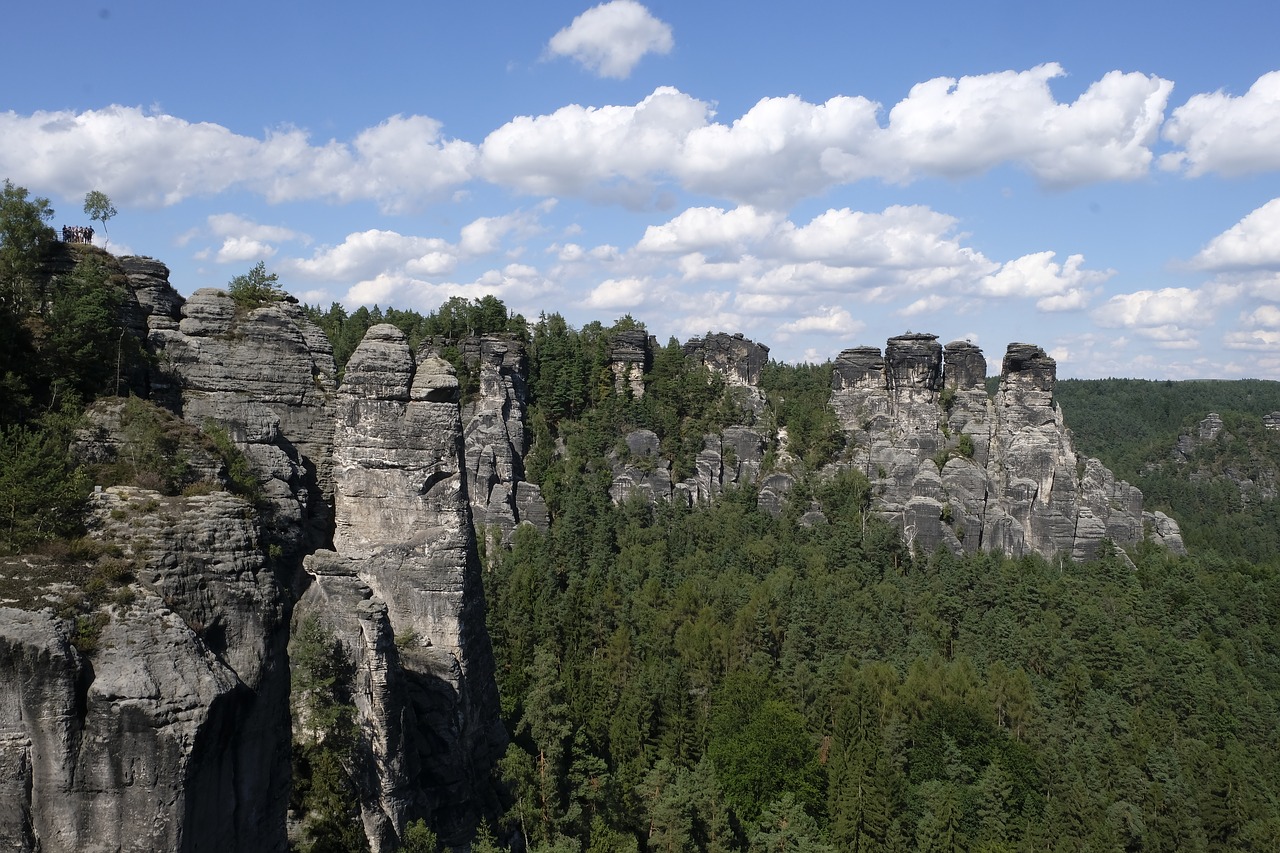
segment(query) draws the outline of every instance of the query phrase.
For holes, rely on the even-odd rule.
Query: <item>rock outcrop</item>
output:
[[[501,812],[490,776],[505,746],[484,609],[476,531],[496,530],[506,539],[522,522],[546,527],[548,510],[524,471],[529,395],[524,347],[511,336],[485,336],[456,342],[475,385],[466,389],[433,343],[416,352],[393,325],[374,326],[352,356],[338,388],[330,344],[297,303],[287,298],[248,310],[217,289],[198,290],[186,301],[169,287],[165,265],[148,258],[122,258],[118,264],[130,286],[123,321],[155,358],[127,381],[195,429],[175,440],[187,467],[166,489],[202,484],[183,498],[133,486],[102,489],[92,499],[93,535],[121,552],[133,577],[109,604],[93,649],[51,610],[0,608],[0,846],[23,851],[167,850],[284,851],[289,844],[290,737],[313,738],[304,695],[290,695],[288,642],[313,628],[334,641],[352,665],[349,691],[360,731],[352,761],[364,829],[374,853],[398,849],[408,822],[424,817],[447,845],[465,845],[478,819]],[[830,401],[849,442],[842,465],[858,467],[873,483],[878,509],[915,547],[1093,557],[1107,540],[1130,546],[1145,534],[1180,550],[1178,527],[1166,516],[1142,512],[1142,496],[1095,460],[1078,458],[1053,397],[1057,365],[1040,347],[1010,344],[994,399],[985,390],[986,362],[979,348],[961,340],[942,347],[934,335],[910,334],[843,352],[834,364]],[[724,379],[742,419],[703,437],[701,451],[673,465],[655,431],[633,430],[613,452],[611,498],[706,502],[733,486],[754,486],[761,508],[781,514],[794,486],[785,431],[772,432],[760,383],[769,349],[738,335],[712,334],[684,346],[690,365]],[[124,402],[96,405],[78,448],[84,458],[107,462],[138,452]],[[616,333],[606,357],[616,393],[641,397],[656,347],[644,331]],[[257,479],[257,502],[224,492],[230,459],[202,442],[200,428],[240,449]],[[1222,430],[1220,418],[1178,446],[1187,455]],[[823,524],[823,513],[811,503],[800,523]]]
[[[470,368],[478,377],[478,390],[473,398],[462,401],[463,438],[465,451],[467,486],[474,522],[478,530],[496,528],[505,540],[519,522],[529,522],[541,528],[546,528],[547,514],[539,487],[525,480],[524,461],[526,453],[526,412],[529,399],[526,356],[522,342],[512,336],[486,336],[465,340],[460,349]],[[434,346],[426,346],[418,358],[441,356]]]
[[[148,316],[150,344],[161,365],[153,385],[157,400],[198,426],[210,421],[226,430],[254,464],[264,494],[272,508],[278,543],[289,554],[299,556],[327,543],[331,529],[332,477],[330,466],[333,424],[334,366],[331,347],[322,332],[308,320],[297,303],[282,299],[246,312],[221,290],[207,288],[196,291],[180,308],[176,329],[158,311]],[[149,265],[139,276],[138,289],[151,288],[158,271]],[[153,304],[166,307],[170,302],[153,298]]]
[[[352,357],[336,401],[337,423],[334,439],[335,518],[334,552],[320,551],[306,560],[311,584],[298,605],[295,621],[314,617],[344,642],[362,680],[356,693],[363,727],[371,733],[365,762],[369,780],[362,805],[367,834],[375,850],[395,849],[406,819],[426,815],[441,837],[453,843],[464,842],[478,815],[495,810],[486,776],[505,744],[497,713],[498,707],[467,488],[467,472],[458,402],[459,386],[451,364],[429,353],[415,359],[402,332],[391,325],[372,327]]]
[[[873,483],[881,515],[901,528],[905,540],[926,551],[942,546],[955,551],[998,550],[1014,555],[1033,553],[1087,559],[1096,555],[1105,539],[1128,547],[1144,537],[1143,497],[1136,489],[1113,476],[1098,460],[1078,458],[1053,396],[1057,364],[1040,348],[1030,344],[1010,343],[1003,363],[1000,384],[993,399],[988,399],[984,386],[986,369],[980,349],[965,341],[940,346],[935,335],[909,334],[890,339],[882,356],[876,348],[860,347],[844,351],[834,364],[832,404],[849,438],[850,460]],[[1162,520],[1163,529],[1172,535],[1171,520]]]
[[[186,301],[169,287],[165,265],[146,257],[119,260],[130,287],[124,323],[154,357],[129,384],[189,424],[151,408],[143,415],[183,461],[164,488],[196,487],[188,498],[131,487],[105,488],[94,499],[95,534],[133,565],[136,580],[97,612],[111,615],[92,650],[78,651],[72,622],[47,611],[0,609],[0,846],[23,851],[174,850],[270,851],[287,849],[291,751],[289,625],[313,618],[360,663],[351,686],[360,724],[357,783],[367,835],[374,851],[398,849],[406,823],[423,817],[450,844],[466,844],[479,816],[500,812],[490,775],[504,745],[467,490],[468,474],[486,483],[482,464],[467,468],[454,370],[430,352],[416,359],[394,327],[375,328],[352,360],[340,395],[329,342],[288,297],[247,311],[218,289],[199,290]],[[505,506],[508,520],[547,517],[537,492],[522,481],[524,379],[512,366],[521,357],[496,341],[479,348],[483,392],[470,416],[495,476],[488,501]],[[129,402],[102,401],[76,447],[84,460],[108,464],[141,454]],[[217,490],[229,471],[218,441],[239,448],[257,482],[257,503]],[[507,483],[507,499],[492,498]]]
[[[614,388],[617,393],[629,392],[637,398],[644,395],[644,376],[651,368],[655,344],[646,331],[641,329],[616,332],[610,343],[608,355],[610,368],[614,376]]]
[[[687,503],[710,502],[727,487],[742,485],[759,485],[765,456],[771,439],[755,422],[765,410],[765,397],[759,386],[761,372],[768,361],[768,348],[737,334],[714,333],[700,339],[696,337],[684,346],[684,353],[691,366],[703,367],[722,378],[733,394],[745,422],[703,437],[703,448],[696,454],[691,475],[674,480],[672,461],[662,456],[657,435],[649,430],[636,430],[625,437],[627,452],[611,456],[614,478],[610,490],[611,499],[617,504],[637,495],[648,501],[677,499]],[[779,508],[782,494],[789,488],[791,478],[784,473],[772,481]],[[638,397],[643,395],[643,386],[638,392],[632,387],[629,392]],[[620,350],[615,346],[613,351],[629,351],[627,344]]]
[[[264,560],[256,523],[243,500],[224,493],[171,499],[149,490],[117,486],[93,496],[94,536],[123,547],[137,578],[117,600],[90,656],[75,650],[67,623],[49,611],[0,610],[0,841],[6,849],[30,851],[200,850],[286,850],[285,815],[290,782],[285,603],[273,573]]]

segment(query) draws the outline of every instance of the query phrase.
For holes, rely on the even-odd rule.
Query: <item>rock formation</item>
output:
[[[691,366],[704,367],[721,377],[732,390],[747,423],[727,427],[719,433],[706,435],[703,439],[703,448],[695,457],[693,474],[678,481],[673,480],[671,460],[661,457],[657,435],[650,430],[639,430],[626,435],[627,454],[612,456],[614,479],[610,489],[611,497],[616,504],[638,494],[648,500],[666,500],[674,498],[690,503],[708,502],[730,485],[758,485],[770,438],[754,424],[765,408],[764,394],[759,387],[760,374],[768,359],[768,348],[737,334],[715,333],[701,339],[694,339],[683,347]],[[774,486],[786,491],[781,479],[775,479]],[[632,388],[631,393],[642,397],[643,389],[638,393]],[[614,361],[615,377],[619,369]]]
[[[180,442],[189,475],[178,487],[200,480],[206,493],[177,497],[135,487],[104,488],[92,498],[93,535],[121,552],[134,577],[111,604],[95,650],[77,648],[72,622],[51,612],[0,608],[0,846],[21,851],[163,850],[276,851],[289,847],[290,737],[311,738],[304,695],[290,695],[288,632],[315,628],[334,640],[354,667],[349,688],[361,734],[353,760],[364,831],[375,853],[397,849],[409,822],[423,817],[448,845],[465,845],[478,818],[501,810],[490,775],[505,745],[484,612],[476,529],[509,535],[521,522],[546,526],[548,510],[524,471],[528,393],[524,347],[508,335],[457,341],[468,372],[478,380],[464,400],[455,369],[431,343],[414,353],[403,333],[389,324],[370,328],[337,388],[331,345],[289,298],[246,310],[221,291],[204,288],[184,300],[168,286],[168,269],[148,257],[119,259],[130,288],[123,321],[155,358],[128,381],[189,425]],[[849,440],[841,465],[858,467],[874,486],[877,510],[917,547],[1093,557],[1105,540],[1131,546],[1149,530],[1170,548],[1182,547],[1175,523],[1142,511],[1142,496],[1095,460],[1078,458],[1053,397],[1056,364],[1041,348],[1011,343],[994,399],[985,392],[986,362],[979,348],[961,340],[941,347],[933,334],[910,334],[841,353],[834,365],[830,402]],[[781,514],[793,485],[785,434],[772,433],[760,381],[769,349],[739,335],[711,334],[684,346],[691,367],[721,376],[740,405],[741,421],[704,437],[691,469],[677,476],[655,432],[635,429],[613,453],[611,498],[705,502],[735,485],[756,487],[761,508]],[[655,347],[644,331],[615,334],[607,358],[617,393],[641,397]],[[120,402],[103,402],[77,446],[85,459],[108,460],[134,452]],[[249,460],[261,498],[256,504],[227,492],[227,462],[202,442],[200,430],[225,436]],[[1186,440],[1185,454],[1216,435],[1221,419]],[[800,523],[823,524],[822,513],[810,505]],[[50,587],[51,601],[69,591]]]
[[[157,311],[148,315],[149,342],[161,365],[153,381],[153,397],[196,425],[211,422],[226,430],[253,462],[274,515],[273,528],[281,534],[278,542],[289,554],[300,555],[328,542],[331,528],[332,478],[330,460],[334,419],[332,401],[335,389],[332,349],[322,332],[308,320],[297,303],[279,300],[246,312],[221,290],[208,288],[197,290],[180,308],[177,318]],[[141,274],[139,289],[153,290],[157,271],[147,266]],[[173,301],[151,296],[151,304],[172,309]]]
[[[334,552],[318,551],[305,562],[312,582],[299,604],[295,620],[315,618],[346,645],[361,680],[355,693],[363,727],[370,733],[365,765],[369,780],[362,803],[366,832],[375,851],[395,849],[407,819],[426,815],[442,837],[454,843],[465,841],[478,816],[495,808],[485,777],[506,744],[498,718],[492,654],[484,627],[484,609],[470,508],[458,402],[459,386],[451,364],[429,353],[416,360],[403,333],[389,324],[371,328],[350,360],[337,400],[337,425],[334,438],[335,515]]]
[[[179,488],[201,480],[204,493],[182,498],[125,486],[102,490],[94,500],[95,535],[124,553],[136,577],[102,614],[110,614],[94,651],[77,651],[69,622],[48,612],[0,609],[0,844],[14,850],[285,850],[290,782],[290,678],[287,648],[290,620],[314,618],[360,662],[353,687],[361,731],[357,781],[367,837],[375,851],[397,849],[406,823],[422,817],[450,844],[466,843],[479,815],[499,811],[490,773],[504,745],[470,512],[456,376],[447,362],[428,354],[415,360],[396,329],[375,328],[353,359],[339,395],[329,342],[290,298],[245,310],[219,290],[199,290],[185,301],[168,286],[166,268],[150,258],[120,259],[130,286],[124,325],[143,340],[154,360],[129,383],[191,424],[175,441],[184,462]],[[482,436],[486,402],[521,398],[518,412],[494,402],[509,441],[502,452],[488,442],[495,470],[514,470],[510,517],[546,515],[535,490],[522,489],[523,392],[498,343],[482,351],[493,371],[471,416]],[[138,452],[118,402],[103,401],[77,446],[83,458],[106,462]],[[219,432],[248,459],[261,499],[254,505],[219,489],[227,469],[200,430]]]
[[[478,530],[496,528],[507,539],[518,523],[526,521],[545,529],[548,514],[539,487],[525,480],[524,459],[526,452],[526,411],[529,400],[526,357],[523,343],[512,336],[487,335],[464,340],[460,348],[462,356],[478,377],[478,390],[474,398],[462,401],[462,416],[468,490],[474,522]],[[425,346],[425,354],[438,358],[440,352],[433,346]]]
[[[273,572],[264,559],[256,525],[243,500],[222,492],[189,498],[167,498],[148,490],[115,486],[93,496],[94,536],[122,547],[134,570],[131,600],[118,598],[90,656],[73,647],[66,622],[44,611],[0,610],[0,840],[6,849],[33,851],[185,850],[285,850],[285,812],[289,788],[289,740],[285,602]]]
[[[644,395],[644,374],[648,372],[652,365],[654,345],[652,338],[643,330],[618,331],[612,338],[608,355],[610,368],[614,376],[614,385],[616,393],[623,393],[629,390],[636,398]]]
[[[980,349],[964,341],[940,347],[934,334],[909,334],[889,339],[884,352],[865,346],[844,351],[834,364],[832,404],[849,438],[851,463],[872,481],[881,515],[899,527],[907,541],[927,551],[940,545],[956,551],[999,550],[1014,555],[1033,553],[1087,559],[1095,556],[1105,539],[1127,547],[1144,538],[1144,518],[1141,493],[1113,476],[1098,460],[1078,458],[1053,396],[1057,364],[1040,348],[1026,343],[1009,344],[997,393],[989,400],[984,387],[985,365]],[[1173,536],[1168,518],[1160,520],[1161,529]]]

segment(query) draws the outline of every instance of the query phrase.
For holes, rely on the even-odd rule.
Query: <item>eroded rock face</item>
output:
[[[7,849],[35,851],[198,850],[286,850],[285,815],[289,786],[288,672],[286,662],[284,604],[274,576],[263,560],[255,522],[243,501],[225,493],[170,499],[148,490],[117,486],[93,496],[94,536],[120,544],[135,566],[134,600],[114,605],[92,656],[81,655],[70,643],[69,624],[48,611],[0,610],[0,842]]]
[[[480,814],[494,810],[487,774],[504,747],[472,525],[456,377],[450,364],[428,353],[416,360],[400,330],[384,324],[370,329],[347,365],[346,379],[336,398],[337,424],[334,437],[335,553],[318,552],[306,561],[312,580],[294,618],[315,614],[346,642],[359,672],[378,673],[361,708],[363,721],[375,734],[366,761],[373,770],[363,817],[374,849],[393,849],[407,818],[426,815],[443,839],[462,842]],[[394,654],[385,639],[391,636],[406,638]]]
[[[153,384],[157,400],[197,426],[210,421],[225,429],[255,465],[263,492],[273,508],[272,529],[279,532],[275,542],[296,557],[328,542],[331,528],[332,476],[330,465],[333,424],[334,366],[331,347],[322,332],[308,320],[296,302],[282,300],[245,313],[223,291],[207,288],[196,291],[180,308],[180,320],[172,323],[172,302],[157,283],[164,266],[133,259],[130,277],[135,292],[146,293],[154,310],[148,315],[149,343],[162,365]]]
[[[526,454],[526,411],[529,400],[526,357],[523,344],[513,336],[485,336],[468,340],[461,350],[479,376],[479,394],[463,403],[462,416],[468,492],[474,521],[478,529],[496,527],[505,539],[509,538],[516,525],[526,521],[545,529],[547,512],[538,487],[526,481],[523,461]],[[419,359],[436,354],[427,348]]]
[[[616,393],[624,393],[628,391],[637,398],[644,395],[644,375],[652,366],[653,353],[655,346],[651,337],[643,330],[618,331],[610,341],[609,354],[609,364],[614,377],[614,388]]]
[[[761,372],[768,361],[769,348],[745,338],[742,334],[711,333],[704,338],[693,338],[683,346],[686,356],[723,375],[730,384],[746,387],[758,388]]]
[[[831,400],[851,445],[851,462],[872,481],[882,516],[901,527],[905,540],[926,551],[941,546],[955,551],[989,549],[1011,553],[1067,554],[1078,560],[1094,557],[1105,539],[1131,546],[1145,536],[1141,497],[1139,490],[1117,479],[1098,460],[1078,458],[1052,395],[1057,371],[1053,359],[1033,344],[1009,344],[998,392],[989,400],[985,391],[985,360],[976,345],[958,341],[941,348],[934,335],[910,334],[890,339],[884,353],[866,346],[847,350],[836,359]],[[1167,519],[1161,522],[1170,542],[1176,535],[1176,525]]]

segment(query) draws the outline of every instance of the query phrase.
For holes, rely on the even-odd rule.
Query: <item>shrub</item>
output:
[[[281,300],[284,294],[280,287],[277,274],[266,272],[265,263],[260,260],[248,273],[233,277],[228,284],[228,293],[240,309],[247,311]]]
[[[244,497],[255,503],[261,498],[259,482],[250,462],[233,441],[227,431],[211,419],[204,423],[203,430],[223,460],[231,491]]]

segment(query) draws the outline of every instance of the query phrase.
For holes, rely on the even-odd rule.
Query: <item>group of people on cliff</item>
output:
[[[90,226],[62,226],[62,239],[65,242],[82,243],[93,243],[94,229]]]

